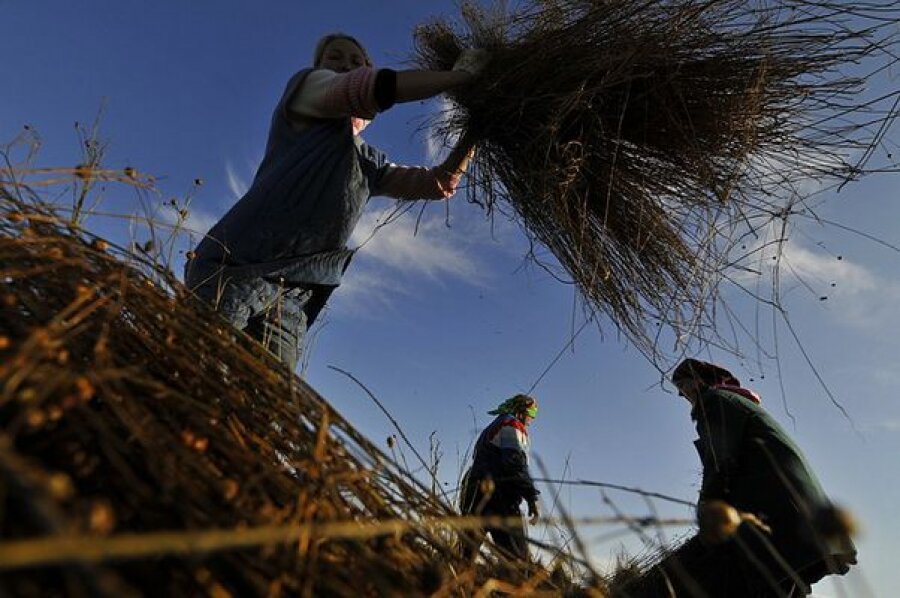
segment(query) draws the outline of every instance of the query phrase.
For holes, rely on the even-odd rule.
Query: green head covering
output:
[[[491,415],[510,415],[514,416],[527,415],[533,418],[537,416],[538,410],[537,400],[525,394],[518,394],[500,404],[497,408],[488,412]]]

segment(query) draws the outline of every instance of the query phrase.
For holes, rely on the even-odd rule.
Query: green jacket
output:
[[[700,501],[723,500],[740,510],[756,514],[772,528],[772,543],[796,571],[821,564],[826,554],[837,555],[853,549],[848,539],[841,550],[825,545],[810,524],[811,517],[821,508],[830,506],[830,502],[802,452],[777,422],[760,406],[735,391],[720,389],[708,389],[696,403],[692,412],[699,438],[695,443],[703,465],[703,480],[700,495]]]

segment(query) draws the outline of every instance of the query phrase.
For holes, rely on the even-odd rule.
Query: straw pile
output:
[[[576,283],[590,306],[607,316],[640,350],[655,358],[662,325],[677,341],[716,333],[710,305],[737,234],[751,234],[784,213],[778,194],[802,179],[848,174],[848,152],[871,147],[894,115],[855,97],[867,75],[845,77],[838,68],[878,54],[891,63],[900,8],[893,2],[827,2],[799,0],[678,0],[654,2],[643,0],[533,0],[513,15],[464,5],[459,26],[442,20],[420,27],[416,37],[418,66],[431,69],[449,69],[464,48],[486,48],[492,57],[477,82],[452,94],[454,105],[437,128],[449,139],[464,135],[478,143],[469,198],[489,208],[507,207],[533,240],[547,247]]]
[[[0,510],[0,594],[17,596],[376,595],[465,594],[482,587],[516,587],[527,580],[524,569],[508,562],[500,570],[458,561],[452,525],[437,525],[453,511],[367,441],[308,386],[287,373],[252,340],[230,329],[215,313],[180,296],[183,290],[165,271],[61,221],[48,207],[23,200],[0,184]],[[502,570],[506,586],[490,578]],[[530,587],[549,582],[531,575]]]

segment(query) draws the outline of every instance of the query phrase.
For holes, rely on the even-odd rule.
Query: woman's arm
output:
[[[475,153],[475,142],[468,136],[464,136],[458,140],[454,147],[439,167],[438,170],[443,172],[448,176],[461,176],[466,170]]]
[[[386,110],[398,102],[409,102],[429,98],[469,81],[474,76],[464,71],[407,71],[395,72],[388,69],[377,70],[367,67],[362,67],[347,73],[337,73],[326,70],[313,70],[295,92],[288,104],[290,111],[299,116],[317,118],[338,118],[350,116],[367,119],[372,119],[379,112]]]
[[[386,167],[373,194],[392,197],[403,200],[431,200],[448,199],[454,194],[469,163],[474,155],[474,145],[469,139],[464,137],[459,141],[440,165],[431,168],[402,166],[392,164]]]
[[[730,479],[741,456],[744,445],[744,437],[749,417],[748,413],[735,401],[742,400],[716,391],[708,391],[703,393],[698,402],[696,424],[703,468],[703,478],[700,494],[700,500],[722,499],[727,501],[730,488]]]
[[[484,67],[489,59],[489,54],[482,50],[465,50],[460,56],[452,70],[446,71],[412,70],[399,71],[361,67],[345,73],[339,73],[322,69],[311,72],[297,89],[289,92],[291,96],[287,104],[292,112],[298,117],[333,118],[352,116],[371,120],[377,112],[385,111],[396,103],[410,102],[429,98],[471,81]]]
[[[339,73],[324,69],[312,71],[294,92],[287,104],[290,113],[295,117],[327,119],[353,116],[371,120],[381,108],[376,101],[375,89],[378,70],[367,67],[362,67],[347,73]]]
[[[409,70],[396,72],[396,102],[401,103],[420,100],[432,97],[468,82],[473,78],[472,74],[462,70],[448,71]]]
[[[495,437],[491,442],[500,449],[500,458],[497,471],[493,472],[498,483],[527,501],[530,505],[535,503],[540,492],[536,488],[528,470],[527,449],[527,433],[523,425],[516,420],[510,420],[503,423]]]

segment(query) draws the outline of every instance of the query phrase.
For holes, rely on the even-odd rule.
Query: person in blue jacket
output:
[[[473,145],[462,138],[441,165],[433,168],[403,166],[391,163],[381,151],[365,143],[359,135],[373,117],[398,103],[424,99],[470,82],[486,61],[483,51],[465,50],[452,71],[438,71],[375,69],[363,45],[347,34],[333,34],[321,38],[315,50],[313,67],[301,70],[290,79],[273,113],[264,157],[248,192],[215,224],[191,254],[185,268],[186,285],[198,296],[213,306],[238,329],[247,331],[293,371],[299,359],[303,335],[340,281],[354,251],[346,246],[370,196],[383,195],[405,200],[451,198],[472,155]]]
[[[741,386],[740,381],[723,366],[688,358],[676,367],[671,378],[680,395],[689,402],[698,437],[695,443],[703,467],[698,507],[699,533],[664,561],[656,572],[664,572],[669,590],[648,593],[630,592],[634,596],[678,596],[780,597],[808,595],[811,585],[829,574],[845,574],[856,561],[856,552],[840,510],[831,504],[803,453],[783,429],[762,407],[758,394]]]
[[[495,545],[512,557],[524,560],[528,560],[528,547],[519,504],[524,500],[527,504],[531,524],[536,523],[539,517],[538,492],[528,471],[529,426],[537,416],[538,408],[536,399],[523,394],[517,394],[488,413],[497,417],[479,435],[473,451],[473,464],[463,477],[460,495],[460,510],[463,515],[497,516],[511,518],[519,523],[512,526],[486,526],[480,535],[465,535],[462,540],[462,555],[469,560],[477,553],[485,533],[489,534]]]

